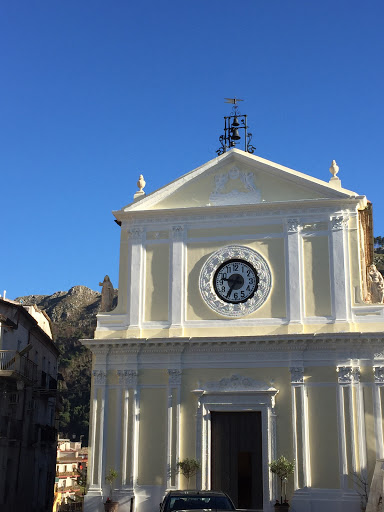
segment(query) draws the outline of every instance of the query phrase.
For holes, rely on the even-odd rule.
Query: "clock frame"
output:
[[[231,245],[218,250],[209,257],[204,264],[200,272],[199,285],[200,293],[205,303],[214,311],[220,315],[226,317],[239,317],[248,315],[252,313],[262,306],[267,299],[270,293],[272,285],[272,276],[271,271],[265,259],[259,253],[248,247],[237,245]],[[245,300],[225,300],[229,290],[226,288],[228,292],[217,293],[217,284],[215,288],[215,279],[219,274],[221,269],[230,262],[235,263],[238,261],[242,262],[255,272],[258,282],[253,291],[249,296],[241,298]],[[238,286],[240,291],[243,286],[239,278],[233,278],[231,285],[233,285],[235,279],[238,283],[233,286]]]

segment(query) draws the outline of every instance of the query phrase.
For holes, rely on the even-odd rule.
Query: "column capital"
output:
[[[171,229],[171,236],[173,240],[181,240],[183,237],[184,230],[184,226],[182,225],[173,225]]]
[[[180,385],[181,383],[182,370],[178,369],[168,369],[169,381],[169,385]]]
[[[94,383],[97,385],[104,385],[106,384],[107,376],[107,372],[104,370],[93,370],[92,373],[94,379]]]
[[[138,374],[137,370],[117,370],[117,373],[120,385],[124,385],[128,387],[135,387],[137,386],[137,382]]]
[[[143,236],[144,232],[144,228],[140,227],[132,227],[127,230],[128,232],[129,239],[136,240],[141,240]]]
[[[360,381],[360,367],[346,366],[338,366],[335,370],[339,373],[338,380],[339,384],[348,384],[359,383]]]
[[[302,228],[301,226],[298,218],[288,218],[286,222],[287,232],[290,233],[298,233],[301,229]]]
[[[374,366],[373,368],[374,378],[375,384],[383,384],[384,382],[384,366]]]
[[[291,384],[304,384],[304,368],[302,367],[292,367],[290,368],[291,378]]]
[[[340,230],[346,228],[348,224],[349,218],[349,216],[345,215],[339,215],[331,218],[331,223],[332,231]]]

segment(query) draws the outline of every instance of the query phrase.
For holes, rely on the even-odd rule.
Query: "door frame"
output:
[[[275,493],[275,479],[269,469],[269,463],[276,458],[276,416],[274,411],[275,399],[278,390],[262,382],[238,375],[233,375],[229,378],[223,379],[218,382],[211,382],[192,392],[198,396],[196,420],[196,457],[202,464],[201,471],[196,478],[197,488],[210,489],[211,483],[211,412],[261,412],[262,448],[263,507],[264,511],[269,510]]]

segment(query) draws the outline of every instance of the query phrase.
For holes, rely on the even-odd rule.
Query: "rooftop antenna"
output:
[[[252,134],[248,132],[247,119],[247,115],[241,115],[238,105],[238,102],[245,101],[236,97],[232,98],[225,98],[225,103],[232,104],[233,106],[231,115],[224,117],[225,124],[224,125],[224,134],[219,137],[219,139],[221,146],[216,152],[218,156],[223,154],[237,145],[241,139],[239,132],[239,130],[244,129],[244,151],[251,153],[254,153],[256,148],[251,144]]]

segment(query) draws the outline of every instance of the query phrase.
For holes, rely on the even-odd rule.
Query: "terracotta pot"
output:
[[[116,512],[118,511],[119,503],[120,502],[110,501],[105,503],[104,504],[104,508],[105,512]]]

